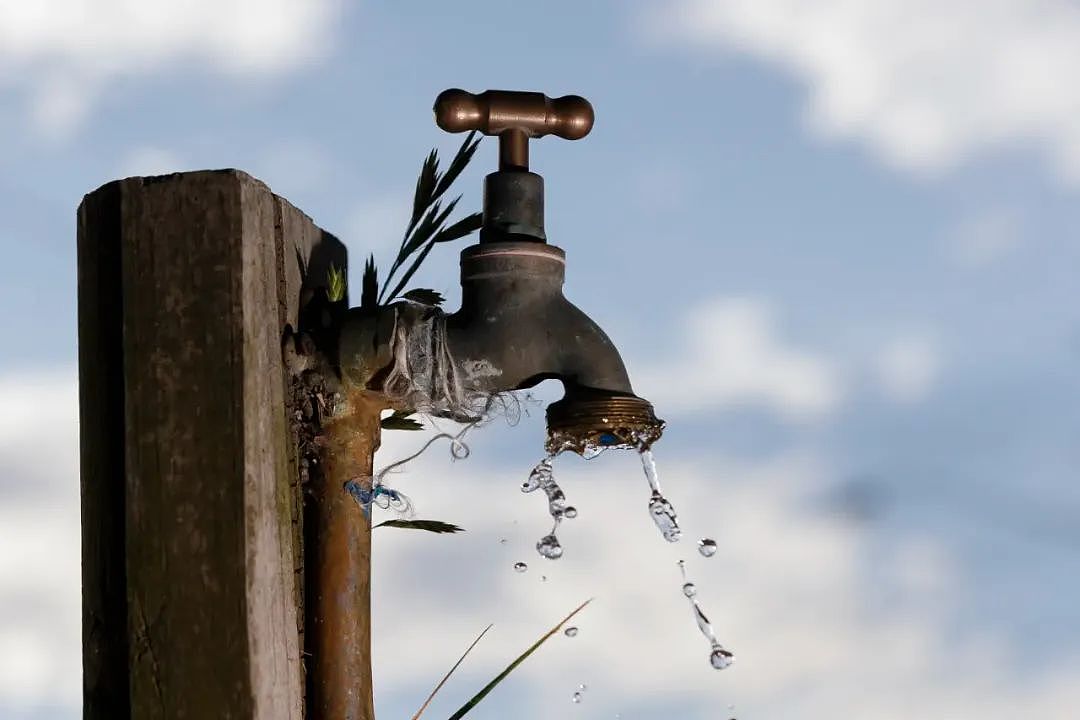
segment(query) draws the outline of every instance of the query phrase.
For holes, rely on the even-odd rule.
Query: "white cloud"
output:
[[[533,459],[521,458],[509,467],[489,462],[503,430],[493,427],[475,433],[472,459],[451,464],[445,445],[437,445],[390,481],[411,495],[422,516],[460,523],[468,532],[448,537],[394,529],[376,529],[373,559],[375,670],[379,698],[416,694],[413,709],[478,631],[491,621],[497,624],[441,694],[429,714],[444,717],[564,613],[589,595],[598,598],[577,620],[577,638],[556,637],[522,666],[488,703],[517,694],[522,720],[569,714],[571,694],[580,682],[589,686],[582,709],[595,716],[630,715],[634,708],[669,703],[687,717],[713,718],[734,703],[736,716],[905,720],[911,717],[1002,719],[1067,716],[1080,701],[1080,660],[1066,658],[1035,673],[1016,673],[1016,654],[990,626],[969,637],[952,626],[950,598],[963,598],[961,569],[941,537],[893,538],[867,555],[868,537],[849,524],[807,510],[806,496],[827,486],[835,471],[815,453],[787,454],[754,463],[717,455],[707,448],[677,460],[658,450],[664,488],[679,512],[686,535],[679,545],[662,542],[646,511],[647,487],[633,454],[610,452],[590,462],[561,457],[556,466],[559,481],[581,514],[560,528],[566,556],[556,562],[539,559],[532,545],[550,527],[543,498],[517,490]],[[70,459],[39,443],[53,435],[72,457],[77,446],[75,372],[70,367],[56,372],[0,376],[0,448],[15,449],[67,483],[62,492],[42,492],[30,500],[0,499],[0,705],[18,710],[63,704],[77,715],[80,687],[78,482],[70,476]],[[707,646],[694,625],[674,562],[683,557],[720,639],[738,655],[735,667],[718,674],[707,665]],[[409,454],[426,439],[419,433],[386,432],[377,467]],[[706,561],[689,544],[705,534],[718,540],[719,553]],[[542,414],[533,414],[512,431],[542,439]],[[884,593],[891,603],[875,611],[868,598]],[[1065,555],[1042,558],[1062,563],[1063,577],[1073,559]],[[510,569],[520,559],[531,566],[523,575]]]
[[[680,0],[659,5],[642,23],[643,31],[656,40],[746,53],[767,60],[806,82],[809,95],[808,118],[814,128],[831,136],[850,136],[865,142],[885,160],[898,167],[920,171],[941,171],[981,152],[1032,144],[1042,147],[1054,165],[1072,181],[1080,181],[1080,87],[1074,82],[1075,68],[1080,66],[1080,7],[1066,0],[882,0],[873,3],[854,0]]]
[[[151,74],[169,65],[189,63],[208,71],[236,77],[273,76],[322,57],[331,45],[341,0],[188,0],[179,3],[162,0],[45,0],[0,0],[0,84],[20,88],[28,94],[37,129],[47,134],[62,135],[77,126],[100,91],[113,79]]]
[[[894,539],[884,554],[863,554],[870,539],[847,523],[806,512],[805,494],[829,481],[830,467],[812,455],[793,454],[762,462],[743,462],[706,451],[681,461],[659,455],[666,492],[679,511],[686,536],[681,544],[664,543],[646,516],[647,487],[631,454],[610,453],[587,463],[567,459],[556,462],[557,478],[580,514],[559,529],[566,555],[556,563],[539,558],[532,545],[550,527],[543,498],[521,494],[516,487],[531,463],[523,459],[515,471],[487,465],[479,448],[470,461],[452,464],[438,449],[413,464],[394,481],[413,496],[422,515],[461,523],[469,532],[448,538],[377,529],[374,564],[381,569],[375,584],[376,685],[386,693],[415,694],[415,705],[481,628],[491,621],[496,626],[471,655],[431,712],[444,716],[566,611],[590,595],[598,599],[574,622],[581,630],[574,639],[556,637],[517,672],[518,687],[544,702],[518,711],[519,718],[554,717],[580,682],[589,686],[582,709],[601,717],[671,702],[681,717],[719,717],[733,703],[733,716],[822,718],[849,717],[900,720],[914,716],[1006,720],[1036,707],[1041,717],[1065,717],[1080,697],[1074,678],[1080,662],[1065,660],[1031,678],[1015,672],[1015,658],[992,627],[967,638],[954,627],[960,570],[941,538]],[[718,674],[707,665],[707,644],[695,628],[674,562],[682,557],[721,640],[737,654],[735,667]],[[390,434],[380,455],[389,462],[420,442]],[[715,537],[721,550],[705,561],[688,545],[703,535]],[[891,603],[875,612],[871,598],[887,592]],[[524,575],[510,569],[519,559],[530,566]]]
[[[877,359],[877,373],[881,389],[885,396],[895,402],[903,404],[915,403],[925,399],[933,387],[939,374],[941,362],[940,352],[937,344],[924,337],[908,336],[894,339],[883,347]]]
[[[986,266],[1004,258],[1020,247],[1023,241],[1023,228],[1019,212],[1012,208],[996,207],[981,211],[963,218],[946,232],[946,243],[953,260],[962,267],[975,268]]]
[[[840,403],[841,387],[835,371],[826,360],[807,351],[790,347],[779,337],[773,310],[768,304],[757,300],[737,298],[717,298],[694,309],[686,320],[682,340],[675,353],[658,364],[634,369],[635,388],[658,407],[675,412],[701,410],[741,404],[763,405],[790,419],[799,420],[813,419],[830,413]]]
[[[0,707],[31,708],[46,704],[78,707],[81,691],[80,528],[78,461],[78,398],[75,369],[65,368],[54,371],[0,376]]]

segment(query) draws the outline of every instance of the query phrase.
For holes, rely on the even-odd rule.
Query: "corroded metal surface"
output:
[[[568,393],[565,398],[550,405],[547,411],[548,437],[546,445],[548,452],[555,453],[568,450],[580,454],[603,448],[649,448],[661,435],[666,423],[656,417],[652,405],[640,397],[590,392]]]
[[[346,390],[343,401],[323,424],[321,473],[314,474],[304,522],[307,548],[307,647],[311,657],[308,666],[308,720],[374,720],[370,655],[371,639],[370,594],[371,520],[343,487],[350,479],[370,485],[374,452],[378,448],[380,403],[362,391]]]

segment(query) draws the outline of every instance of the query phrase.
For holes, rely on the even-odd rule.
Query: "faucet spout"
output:
[[[638,447],[651,445],[661,434],[664,423],[655,417],[651,404],[634,394],[624,363],[611,340],[597,324],[562,295],[565,272],[565,253],[557,247],[530,241],[485,242],[467,249],[461,255],[462,309],[447,318],[446,340],[466,392],[485,394],[529,388],[546,379],[560,379],[566,391],[564,398],[548,407],[548,451],[557,452],[568,449],[580,453],[606,446]]]
[[[482,243],[464,250],[461,259],[462,307],[447,318],[447,341],[466,391],[491,393],[529,388],[546,379],[561,379],[569,392],[579,388],[632,396],[633,392],[623,361],[610,339],[589,317],[565,298],[562,292],[566,257],[561,249],[541,243],[522,241]]]

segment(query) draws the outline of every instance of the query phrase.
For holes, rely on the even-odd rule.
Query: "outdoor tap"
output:
[[[453,88],[440,93],[433,108],[438,126],[449,132],[475,131],[499,137],[499,169],[485,177],[480,242],[463,250],[460,257],[462,301],[459,311],[442,317],[432,335],[430,355],[441,354],[449,368],[426,362],[423,372],[437,377],[429,387],[458,387],[463,394],[476,397],[529,388],[549,378],[562,381],[566,395],[547,409],[548,451],[571,450],[580,453],[609,446],[647,447],[660,437],[663,428],[650,403],[634,394],[625,366],[615,346],[599,326],[562,295],[566,260],[564,251],[545,242],[543,177],[529,170],[528,140],[550,134],[571,140],[583,138],[592,128],[595,114],[587,100],[575,95],[552,99],[540,93],[489,90],[477,95]],[[342,334],[343,365],[359,365],[361,355],[369,368],[394,356],[379,337],[388,340],[410,318],[431,317],[431,313],[403,307],[398,310],[394,324],[382,319],[382,332],[370,323],[363,342],[353,344]]]

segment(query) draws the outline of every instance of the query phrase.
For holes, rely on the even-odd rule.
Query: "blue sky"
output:
[[[645,519],[646,487],[631,456],[557,465],[580,515],[565,531],[563,560],[543,562],[531,547],[543,529],[544,511],[516,488],[542,450],[542,411],[509,428],[496,423],[473,436],[471,459],[455,463],[438,447],[394,478],[424,511],[469,528],[455,538],[378,535],[375,561],[376,695],[381,717],[407,716],[477,631],[497,623],[433,714],[443,712],[581,598],[596,595],[574,639],[559,638],[526,665],[478,716],[659,718],[1066,718],[1080,702],[1080,586],[1080,313],[1075,276],[1080,263],[1080,93],[1072,79],[1080,62],[1080,10],[1066,0],[807,2],[788,0],[550,3],[529,12],[507,3],[432,4],[278,0],[148,2],[0,1],[0,298],[0,612],[0,718],[69,718],[79,716],[78,512],[74,220],[81,196],[115,177],[232,166],[250,171],[347,243],[354,269],[370,250],[385,264],[403,226],[418,163],[433,144],[450,154],[460,141],[434,128],[430,103],[446,87],[522,89],[585,95],[597,110],[595,130],[583,141],[540,140],[532,150],[533,168],[546,177],[548,239],[568,252],[567,294],[605,328],[622,351],[636,387],[670,424],[657,456],[670,498],[682,512],[687,539],[667,547]],[[703,603],[739,661],[721,674],[712,670],[679,590],[678,558],[686,557]],[[457,297],[456,250],[433,255],[415,283]],[[495,165],[495,144],[487,140],[460,184],[465,206],[478,207],[481,176]],[[416,436],[388,433],[377,465],[410,453]],[[709,534],[721,544],[714,559],[697,558],[689,541]],[[582,681],[590,686],[580,706],[569,698]]]

